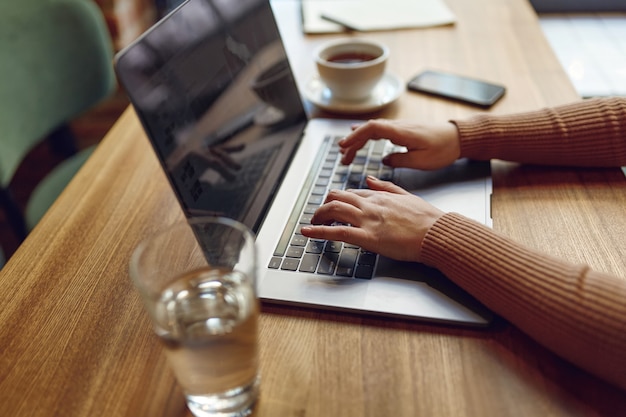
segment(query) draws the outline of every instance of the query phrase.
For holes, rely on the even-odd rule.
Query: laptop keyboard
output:
[[[393,169],[382,165],[382,157],[394,149],[389,141],[371,141],[358,152],[351,166],[345,166],[340,163],[341,155],[337,144],[341,137],[328,138],[324,141],[324,145],[313,166],[285,228],[268,267],[274,269],[329,275],[348,278],[371,279],[376,265],[377,254],[363,250],[357,246],[340,242],[310,239],[301,234],[301,226],[310,224],[312,215],[324,202],[329,189],[352,189],[367,188],[365,178],[369,175],[385,180],[392,180]]]

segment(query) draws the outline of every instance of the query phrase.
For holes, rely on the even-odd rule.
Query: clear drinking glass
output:
[[[194,415],[201,417],[245,416],[251,413],[259,393],[257,327],[259,304],[256,288],[256,252],[254,235],[243,225],[230,219],[217,217],[204,217],[180,222],[161,231],[140,243],[133,254],[130,263],[130,276],[140,294],[153,323],[155,332],[163,343],[170,364],[185,394],[188,406]]]

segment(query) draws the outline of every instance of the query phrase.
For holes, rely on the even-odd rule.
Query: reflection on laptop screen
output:
[[[133,45],[118,55],[116,65],[120,80],[127,92],[152,142],[188,217],[200,215],[221,215],[237,219],[256,231],[302,134],[306,119],[297,88],[276,26],[259,27],[259,22],[273,22],[271,9],[265,0],[191,0],[147,32]],[[267,20],[258,17],[268,15]]]

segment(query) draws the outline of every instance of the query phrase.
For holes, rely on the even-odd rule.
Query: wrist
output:
[[[453,155],[455,160],[461,157],[461,143],[459,130],[457,126],[453,121],[449,121],[445,126],[443,133],[444,140],[448,145],[450,154]]]

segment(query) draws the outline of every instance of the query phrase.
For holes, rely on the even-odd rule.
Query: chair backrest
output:
[[[0,2],[0,187],[7,187],[18,166],[31,149],[51,131],[85,111],[112,93],[116,84],[112,63],[113,55],[112,42],[100,8],[91,0],[12,0]]]

